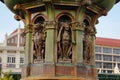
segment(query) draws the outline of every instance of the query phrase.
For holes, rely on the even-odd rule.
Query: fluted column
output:
[[[84,17],[83,19],[84,15],[84,10],[85,12],[84,6],[80,6],[78,9],[77,13],[77,17],[76,18],[78,22],[76,23],[75,24],[74,30],[75,28],[74,32],[75,30],[76,39],[75,52],[76,53],[75,56],[75,62],[78,63],[83,63],[83,32],[84,28],[83,21]]]

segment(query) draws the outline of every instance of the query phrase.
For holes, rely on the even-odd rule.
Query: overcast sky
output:
[[[99,21],[100,22],[96,25],[97,31],[97,35],[95,36],[99,37],[103,37],[110,38],[120,39],[120,3],[117,4],[109,11],[107,16],[103,16],[98,19]],[[7,32],[8,34],[8,35],[16,29],[18,28],[19,23],[20,23],[22,28],[24,27],[22,22],[19,22],[14,19],[14,15],[4,4],[0,2],[0,42],[3,42],[4,38],[4,36]]]

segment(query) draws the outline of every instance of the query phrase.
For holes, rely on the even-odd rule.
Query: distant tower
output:
[[[25,52],[25,64],[23,67],[22,74],[22,78],[27,78],[29,75],[29,79],[33,79],[35,75],[37,79],[42,79],[40,78],[47,79],[71,79],[76,80],[74,79],[85,80],[97,80],[97,72],[95,66],[94,52],[95,42],[95,36],[96,32],[95,25],[97,22],[97,20],[100,16],[108,14],[107,13],[113,6],[119,0],[14,0],[16,1],[10,0],[4,0],[4,1],[8,8],[16,14],[15,17],[16,20],[22,20],[25,24],[26,41]]]

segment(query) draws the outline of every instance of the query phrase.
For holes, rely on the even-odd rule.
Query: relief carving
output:
[[[84,31],[84,35],[83,44],[83,55],[84,63],[90,63],[91,59],[92,51],[92,45],[91,32],[91,27],[86,27]]]

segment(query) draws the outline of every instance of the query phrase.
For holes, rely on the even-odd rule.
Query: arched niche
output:
[[[40,23],[43,24],[45,20],[43,16],[40,16],[36,18],[34,22],[34,24]]]
[[[45,17],[42,15],[38,15],[34,17],[33,22],[34,26],[33,39],[33,62],[36,63],[41,63],[42,62],[43,64],[45,57],[45,26],[43,25],[45,21]]]
[[[68,23],[72,22],[72,20],[68,15],[63,15],[58,18],[58,22],[70,22]]]
[[[58,62],[70,62],[71,64],[72,60],[72,42],[73,38],[72,40],[73,36],[72,29],[72,24],[71,26],[72,19],[70,15],[68,14],[62,14],[62,15],[58,17],[58,29],[57,33],[58,33],[57,39],[57,43],[58,47],[57,48]]]
[[[46,20],[46,18],[47,20],[46,15],[38,13],[34,15],[32,19],[32,23],[34,24],[41,23],[43,24]]]

